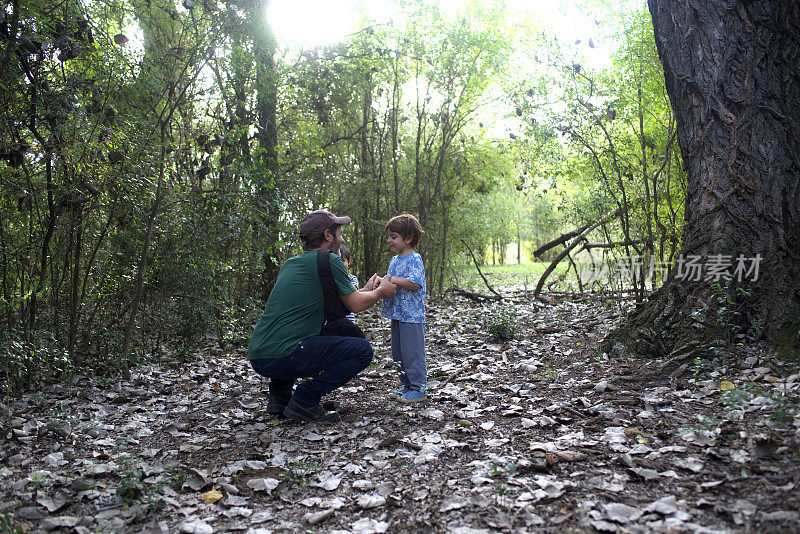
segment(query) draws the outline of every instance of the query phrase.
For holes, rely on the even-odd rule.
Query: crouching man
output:
[[[319,336],[325,317],[325,302],[317,265],[317,251],[329,250],[331,272],[342,303],[352,312],[359,312],[367,309],[381,299],[394,296],[397,290],[390,277],[379,280],[375,274],[361,290],[355,289],[337,252],[343,242],[342,225],[350,222],[350,217],[339,217],[320,209],[309,214],[301,221],[299,233],[305,252],[286,261],[281,268],[275,285],[252,336],[249,348],[249,359],[252,367],[259,374],[269,379],[269,400],[267,411],[272,414],[284,414],[287,418],[301,422],[336,422],[340,418],[336,412],[326,412],[319,403],[322,397],[345,384],[368,366],[373,358],[373,350],[368,340],[358,337]],[[296,379],[310,377],[293,390]]]

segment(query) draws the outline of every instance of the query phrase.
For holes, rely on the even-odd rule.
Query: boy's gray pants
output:
[[[425,323],[410,323],[391,320],[391,340],[392,358],[398,365],[401,384],[410,389],[424,392],[427,384],[427,373],[425,351]]]

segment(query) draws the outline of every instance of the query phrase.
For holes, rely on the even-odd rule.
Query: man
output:
[[[254,331],[249,348],[250,363],[257,373],[270,379],[267,411],[272,414],[282,414],[293,420],[303,422],[334,422],[340,420],[337,412],[326,412],[320,405],[321,397],[346,383],[369,365],[373,357],[373,349],[366,339],[355,337],[319,336],[324,320],[324,296],[317,268],[317,254],[319,250],[330,250],[330,266],[340,299],[353,313],[366,310],[382,298],[394,296],[397,290],[390,277],[381,280],[374,274],[362,290],[356,290],[350,281],[341,258],[336,253],[343,242],[342,225],[350,222],[350,217],[338,217],[328,211],[318,210],[307,215],[300,224],[300,235],[305,252],[286,261],[282,266],[261,318]],[[292,392],[295,381],[303,377],[314,377],[300,385]]]

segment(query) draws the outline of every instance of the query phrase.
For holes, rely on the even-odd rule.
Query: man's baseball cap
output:
[[[323,234],[325,230],[336,224],[343,225],[351,222],[350,216],[336,217],[333,213],[323,210],[318,210],[310,213],[301,221],[299,235],[303,237],[313,238]]]

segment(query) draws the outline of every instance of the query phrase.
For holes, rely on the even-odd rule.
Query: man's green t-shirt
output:
[[[263,313],[253,333],[249,347],[249,359],[278,358],[287,356],[293,351],[300,340],[313,336],[318,335],[324,322],[324,300],[322,288],[317,269],[317,250],[305,252],[286,261],[281,268],[275,285],[269,297]],[[352,293],[355,289],[349,278],[341,258],[336,254],[330,254],[330,267],[340,296]]]

